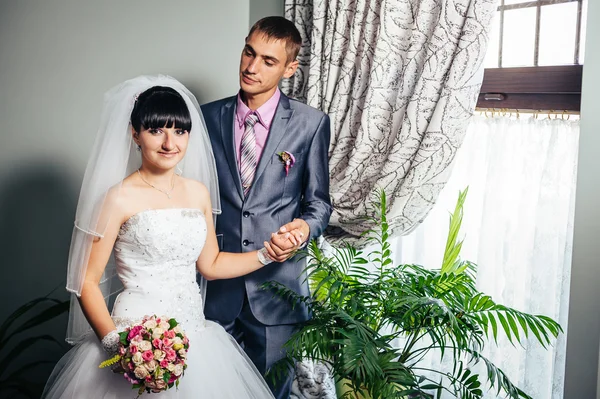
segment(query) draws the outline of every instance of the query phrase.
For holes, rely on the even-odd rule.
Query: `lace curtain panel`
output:
[[[562,399],[566,343],[568,305],[579,128],[579,121],[553,120],[516,120],[504,117],[486,118],[475,116],[470,122],[463,145],[458,152],[452,175],[426,220],[410,234],[393,240],[395,263],[414,263],[433,268],[440,268],[448,230],[449,212],[454,209],[459,190],[469,188],[462,228],[463,245],[462,257],[478,264],[477,287],[499,303],[530,313],[547,315],[558,321],[566,331],[547,351],[535,342],[525,342],[524,347],[514,347],[505,339],[498,339],[498,346],[491,342],[484,354],[505,372],[523,390],[535,399]],[[306,361],[299,364],[292,399],[335,399],[334,385],[325,366]],[[419,366],[440,369],[439,356],[429,356]],[[487,394],[486,399],[496,399],[494,391]]]
[[[513,120],[503,117],[485,118],[479,116],[472,118],[463,145],[458,152],[452,175],[427,219],[417,229],[407,236],[398,238],[395,252],[397,263],[415,263],[434,268],[440,268],[448,227],[448,212],[453,210],[459,190],[469,187],[462,230],[464,240],[462,257],[478,264],[477,284],[480,290],[492,296],[495,301],[529,313],[546,315],[558,321],[566,331],[567,322],[579,129],[579,121],[553,120]],[[498,345],[490,344],[486,355],[508,374],[512,381],[535,399],[562,399],[563,393],[566,335],[562,334],[553,347],[545,350],[535,341],[515,348],[505,339],[499,339]],[[430,358],[425,366],[439,365],[439,358]],[[496,398],[493,392],[485,398]]]
[[[396,235],[408,233],[426,216],[450,175],[450,166],[462,142],[468,121],[473,112],[483,76],[482,64],[486,50],[491,21],[497,6],[497,0],[314,0],[285,0],[285,16],[299,26],[304,42],[299,56],[300,66],[295,76],[282,86],[285,93],[327,113],[332,120],[332,139],[330,149],[331,194],[334,210],[326,236],[332,244],[343,238],[361,244],[357,236],[369,226],[361,217],[367,213],[366,205],[377,187],[385,188],[390,206],[390,227]]]

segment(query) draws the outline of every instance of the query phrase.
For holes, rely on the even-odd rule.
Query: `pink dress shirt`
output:
[[[278,87],[271,98],[255,111],[258,117],[258,121],[254,127],[256,139],[257,160],[260,160],[268,135],[269,131],[281,94]],[[253,112],[242,100],[240,93],[238,93],[237,99],[236,116],[236,120],[234,124],[234,136],[238,167],[241,167],[240,162],[240,153],[242,137],[245,129],[244,123],[247,116]]]

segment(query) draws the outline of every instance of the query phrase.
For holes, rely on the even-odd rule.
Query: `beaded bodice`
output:
[[[201,210],[195,209],[170,208],[142,211],[132,216],[121,227],[114,248],[114,253],[118,275],[124,287],[124,291],[120,293],[114,304],[112,315],[117,325],[125,325],[140,319],[145,315],[152,315],[174,317],[187,329],[197,329],[203,325],[202,299],[196,279],[196,261],[205,243],[207,231],[205,218]]]

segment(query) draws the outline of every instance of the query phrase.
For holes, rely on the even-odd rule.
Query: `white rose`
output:
[[[151,319],[150,319],[143,324],[146,329],[153,329],[157,327],[157,324],[155,320]]]
[[[183,330],[181,328],[179,324],[173,328],[173,331],[177,334],[182,333]]]
[[[162,361],[165,357],[165,352],[162,351],[157,349],[158,350],[154,350],[154,359],[160,361]]]
[[[140,365],[134,369],[134,373],[137,378],[139,379],[143,379],[149,375],[149,373],[146,367],[142,365]]]
[[[183,345],[183,340],[179,337],[175,337],[174,339],[173,337],[172,343],[173,341],[173,345],[179,344]]]
[[[172,373],[174,372],[175,366],[174,364],[170,363],[167,365],[167,369]]]
[[[155,339],[161,339],[162,334],[164,333],[164,329],[158,327],[154,329],[153,328],[152,334],[152,338]]]
[[[184,349],[180,349],[178,352],[179,356],[183,359],[186,359],[187,355],[187,351]]]
[[[183,366],[182,364],[178,364],[174,366],[173,374],[176,376],[180,376],[183,372]]]
[[[152,360],[148,362],[147,362],[144,364],[146,368],[149,372],[154,372],[158,365],[157,361],[156,360]]]
[[[163,320],[160,321],[159,327],[165,331],[170,329],[170,325],[167,321]]]
[[[143,363],[143,359],[142,354],[141,352],[136,352],[132,357],[132,359],[133,363],[137,366]]]
[[[156,381],[156,388],[162,390],[166,389],[167,388],[167,384],[163,379]]]
[[[141,341],[138,346],[139,350],[143,352],[145,351],[152,350],[152,344],[148,341],[144,341]]]

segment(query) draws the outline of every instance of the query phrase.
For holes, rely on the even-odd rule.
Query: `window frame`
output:
[[[504,108],[508,109],[580,111],[582,78],[583,65],[580,64],[580,49],[583,0],[541,0],[505,5],[503,0],[498,8],[500,23],[500,29],[498,61],[499,68],[486,68],[477,104],[477,108]],[[570,65],[550,66],[538,66],[540,18],[541,7],[547,5],[560,4],[578,2],[578,8],[576,28],[576,42],[574,56],[574,64]],[[535,46],[534,53],[534,66],[524,67],[502,67],[503,38],[504,26],[504,11],[537,7]]]

